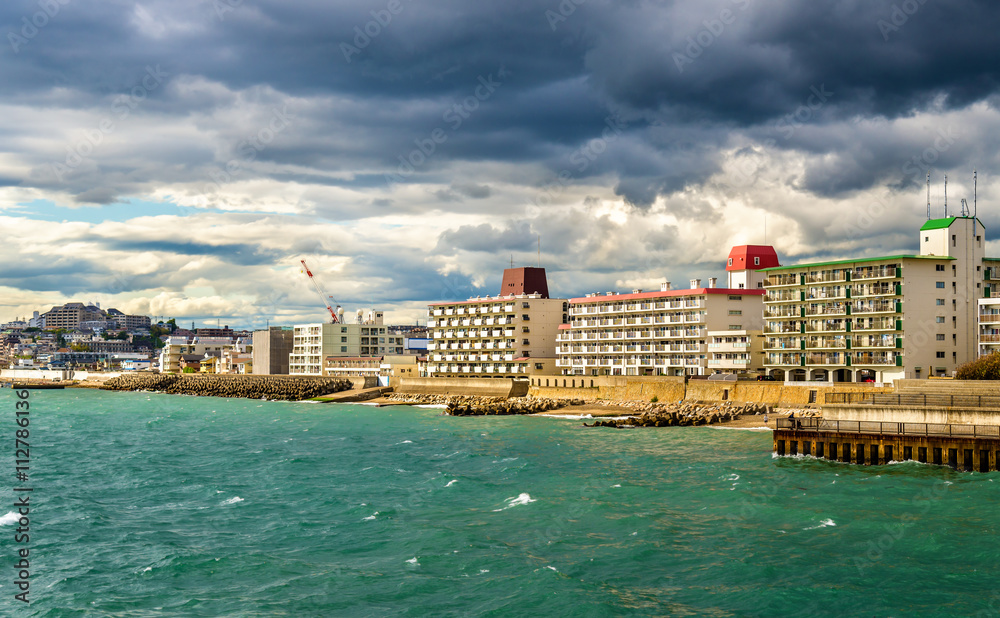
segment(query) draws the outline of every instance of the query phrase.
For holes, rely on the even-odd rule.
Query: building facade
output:
[[[557,337],[560,325],[567,319],[567,299],[549,299],[544,268],[514,268],[505,269],[501,289],[510,293],[495,297],[477,298],[461,301],[433,303],[428,308],[428,329],[431,341],[427,344],[427,360],[420,373],[428,377],[523,377],[535,373],[553,372]]]
[[[764,370],[763,335],[763,330],[743,330],[707,331],[708,345],[708,368],[711,373],[731,373],[736,374],[745,373],[758,375]]]
[[[345,357],[378,356],[403,353],[403,336],[389,334],[387,326],[383,325],[381,312],[371,312],[375,317],[370,322],[361,324],[323,323],[296,325],[293,332],[293,349],[289,356],[289,374],[294,375],[323,375],[325,361],[326,357]]]
[[[252,373],[256,375],[287,375],[289,372],[288,361],[293,348],[294,332],[292,328],[275,326],[264,330],[254,331],[252,335]]]
[[[896,379],[951,375],[957,367],[978,356],[979,301],[987,292],[983,286],[988,273],[984,273],[985,228],[975,217],[951,217],[928,220],[920,229],[919,254],[823,262],[765,269],[765,367],[776,379],[793,380],[892,382]]]
[[[571,299],[569,306],[569,322],[560,329],[557,365],[563,375],[705,375],[713,373],[742,373],[754,368],[750,351],[737,345],[741,337],[752,343],[752,332],[762,330],[763,268],[779,265],[773,247],[760,245],[745,245],[732,248],[727,261],[727,287],[718,287],[716,278],[709,279],[708,286],[703,288],[701,279],[690,280],[690,289],[673,289],[670,282],[664,282],[658,292],[635,290],[628,294],[610,292]],[[726,349],[710,347],[714,345],[727,345]]]

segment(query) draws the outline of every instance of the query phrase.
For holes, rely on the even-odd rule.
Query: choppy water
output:
[[[584,429],[578,420],[515,417],[449,418],[432,409],[273,402],[69,390],[32,392],[32,605],[13,601],[14,526],[0,511],[0,615],[233,616],[646,615],[753,616],[801,615],[880,616],[999,615],[997,474],[973,474],[911,463],[871,468],[806,459],[772,459],[767,432],[703,428],[636,430]],[[0,492],[6,505],[13,504],[13,393],[0,391]]]

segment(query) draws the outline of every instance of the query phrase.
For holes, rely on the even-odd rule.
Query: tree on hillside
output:
[[[1000,380],[1000,353],[996,352],[965,364],[959,367],[956,373],[956,378],[964,380]]]

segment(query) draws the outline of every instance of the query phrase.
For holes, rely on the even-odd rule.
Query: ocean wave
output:
[[[445,487],[449,487],[453,484],[457,482],[457,479],[453,479],[446,484]]]
[[[229,505],[238,503],[244,501],[241,497],[237,496],[234,497],[226,500],[221,503],[221,505]]]
[[[366,517],[363,518],[363,521],[368,521],[375,520],[377,516],[379,513],[377,510],[373,515]]]
[[[412,564],[416,566],[419,566],[420,564],[417,557],[414,557],[406,561],[407,563]]]
[[[493,512],[500,512],[516,506],[536,502],[537,500],[532,498],[528,493],[522,493],[515,497],[509,498],[505,501],[506,505],[503,507],[498,509],[494,509]]]
[[[813,530],[825,527],[836,526],[836,523],[831,519],[826,519],[821,521],[818,525],[804,528],[804,530]]]
[[[11,511],[0,517],[0,526],[13,524],[17,523],[19,519],[19,515],[15,512]]]

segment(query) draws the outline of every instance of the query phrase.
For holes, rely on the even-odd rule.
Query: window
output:
[[[728,298],[730,300],[734,300],[741,301],[743,297],[741,296],[743,295],[729,295]]]
[[[943,351],[937,351],[936,353],[936,357],[939,358],[945,358],[945,352]]]
[[[347,337],[346,336],[342,336],[341,338],[341,342],[344,343],[348,342],[347,341]]]
[[[729,258],[728,261],[728,265],[731,266],[733,265],[733,258]]]
[[[734,316],[740,316],[742,315],[742,311],[740,310],[729,310],[727,315]]]
[[[757,284],[757,288],[763,288],[763,284],[762,282],[758,282]]]
[[[938,316],[935,319],[937,324],[938,323],[944,323],[945,321],[945,320],[944,316]]]
[[[957,245],[957,239],[956,235],[952,235],[951,239],[952,243],[952,247],[956,247]]]
[[[944,265],[943,264],[939,264],[937,265],[936,266],[936,271],[944,271],[945,269]]]
[[[341,346],[341,352],[347,352],[347,346]]]
[[[929,236],[925,236],[925,242],[929,242]]]
[[[936,336],[936,340],[940,341],[944,341],[945,339],[945,335],[943,334],[937,334]]]
[[[754,257],[754,265],[759,265],[760,263],[760,258],[758,257]]]
[[[729,326],[729,330],[742,330],[742,325],[738,324],[730,324]]]
[[[742,283],[739,284],[739,289],[744,289],[744,284]]]
[[[522,317],[522,321],[530,321],[530,316],[527,314],[523,314]]]
[[[522,344],[523,345],[530,345],[530,343],[528,339],[523,339]]]
[[[945,288],[945,284],[943,281],[939,281],[937,282],[936,283],[936,288],[941,289]]]
[[[936,300],[936,304],[940,306],[945,304],[945,299],[939,299],[941,298],[937,299]]]

